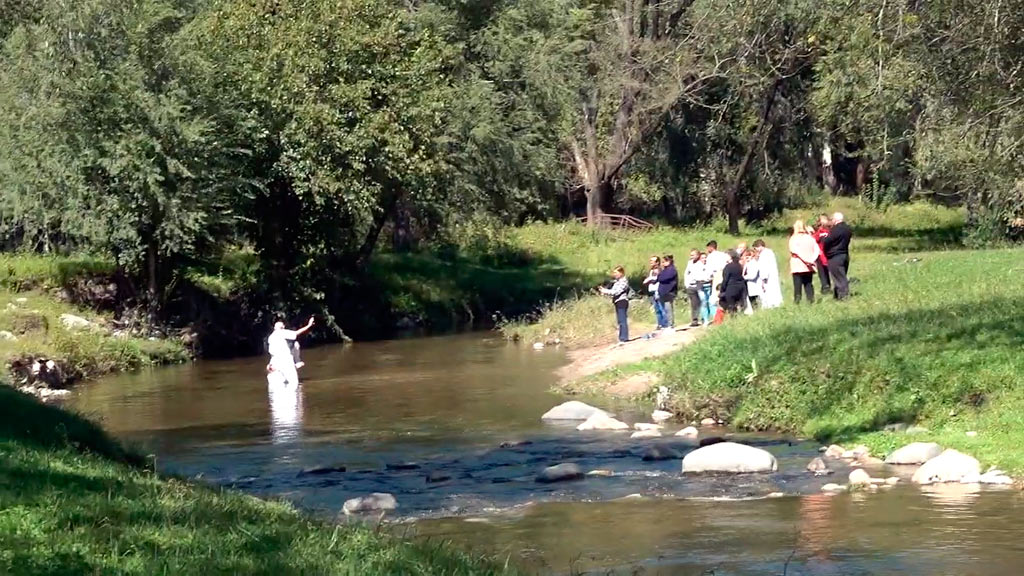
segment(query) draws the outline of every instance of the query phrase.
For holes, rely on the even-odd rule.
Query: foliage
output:
[[[28,396],[0,386],[0,504],[5,512],[0,518],[0,572],[7,574],[198,574],[221,573],[272,574],[327,574],[494,575],[515,573],[493,561],[432,543],[406,543],[364,527],[332,525],[305,516],[286,503],[264,501],[230,491],[198,486],[120,463],[140,460],[126,452],[92,423],[56,408],[43,406]]]

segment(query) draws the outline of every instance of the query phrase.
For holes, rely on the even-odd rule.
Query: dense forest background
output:
[[[824,194],[855,196],[879,206],[921,200],[967,208],[966,242],[977,244],[1019,239],[1024,226],[1024,2],[1010,0],[0,0],[0,248],[45,253],[93,253],[109,258],[154,316],[166,314],[194,271],[239,258],[246,262],[249,286],[264,309],[288,312],[316,305],[330,318],[333,300],[358,298],[360,280],[375,253],[460,246],[497,228],[538,220],[625,213],[674,224],[726,222],[730,233],[791,207],[818,203]]]

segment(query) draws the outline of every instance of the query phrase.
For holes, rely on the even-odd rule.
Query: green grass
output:
[[[513,573],[500,564],[438,544],[410,543],[362,527],[333,525],[305,516],[286,503],[261,500],[231,491],[203,487],[175,479],[164,478],[134,465],[138,462],[90,422],[58,409],[42,405],[26,395],[0,386],[0,573],[14,575],[149,574],[209,574],[464,575]]]
[[[189,358],[187,350],[179,342],[168,340],[152,340],[130,337],[115,337],[109,329],[111,316],[81,309],[58,300],[49,293],[40,291],[14,292],[0,287],[0,330],[14,333],[16,340],[0,339],[0,363],[7,367],[14,361],[38,358],[52,359],[61,365],[65,373],[73,380],[92,378],[113,372],[132,370],[143,366],[182,362]],[[83,317],[95,323],[93,328],[68,330],[59,319],[64,312]]]

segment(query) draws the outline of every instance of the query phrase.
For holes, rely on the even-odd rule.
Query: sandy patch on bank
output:
[[[649,358],[666,355],[687,346],[705,333],[706,328],[692,328],[687,330],[678,330],[674,332],[663,332],[649,339],[637,339],[620,346],[605,344],[574,350],[568,353],[570,363],[557,371],[560,382],[563,386],[621,365],[630,364]],[[636,374],[604,390],[617,396],[634,396],[643,392],[656,383],[656,377],[651,374]]]

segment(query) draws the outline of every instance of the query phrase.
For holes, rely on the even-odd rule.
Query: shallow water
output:
[[[538,416],[563,399],[549,392],[562,357],[556,350],[537,352],[478,334],[305,350],[300,390],[268,392],[261,359],[203,363],[111,378],[77,390],[72,406],[101,420],[111,432],[156,454],[159,469],[265,495],[280,495],[319,513],[334,516],[346,499],[371,492],[393,492],[400,503],[398,518],[412,522],[407,529],[423,537],[450,539],[480,551],[497,552],[540,571],[559,573],[594,569],[651,574],[870,574],[1019,574],[1024,557],[1024,500],[1017,491],[984,491],[956,486],[929,493],[907,486],[872,494],[821,495],[820,485],[846,476],[841,468],[832,477],[812,478],[803,469],[818,445],[769,436],[735,436],[774,452],[781,466],[778,474],[723,477],[682,477],[678,459],[650,463],[641,459],[646,448],[658,443],[682,453],[692,448],[678,439],[630,440],[626,433],[577,433],[571,425],[543,424]],[[611,470],[615,476],[540,486],[533,478],[542,467],[566,461],[576,462],[585,470]],[[645,416],[629,406],[612,406],[624,420],[641,422]],[[320,474],[302,473],[316,466],[344,466],[347,470]],[[907,474],[898,470],[878,470],[875,475]]]

